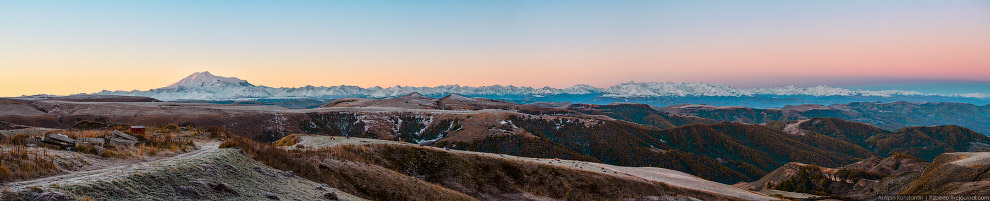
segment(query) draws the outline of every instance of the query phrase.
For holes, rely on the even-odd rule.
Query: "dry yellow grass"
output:
[[[0,144],[13,145],[20,145],[25,144],[27,139],[31,137],[31,136],[26,135],[22,134],[15,134],[15,135],[8,137],[0,137]]]
[[[34,151],[30,151],[23,146],[4,147],[0,152],[0,183],[3,183],[18,180],[56,174],[61,171],[56,164],[54,157],[56,156],[51,155],[46,151],[38,152]]]
[[[67,130],[63,131],[53,132],[54,133],[61,133],[72,138],[77,139],[81,137],[92,138],[96,138],[112,134],[114,130]]]
[[[58,156],[47,152],[48,147],[29,148],[24,146],[29,138],[36,137],[23,134],[16,134],[8,137],[0,137],[0,182],[7,182],[55,175],[64,171],[58,166]],[[132,147],[100,148],[94,145],[78,144],[74,148],[75,152],[94,155],[109,159],[140,159],[151,156],[168,155],[184,152],[195,149],[195,145],[189,139],[174,133],[170,134],[152,134],[138,136],[139,142]],[[64,134],[75,139],[83,137],[92,138],[98,138],[112,134],[114,130],[63,130],[50,132]]]
[[[179,132],[177,128],[169,128],[165,129],[155,129],[160,130],[168,131],[168,133],[151,132],[143,135],[134,135],[140,141],[133,147],[119,147],[111,149],[99,149],[95,147],[87,145],[77,145],[75,148],[78,152],[97,155],[106,158],[140,158],[162,154],[169,154],[185,152],[196,147],[189,136],[194,135],[194,132]],[[112,135],[115,130],[65,130],[51,133],[61,133],[75,139],[83,137],[90,138],[101,138],[108,135]]]

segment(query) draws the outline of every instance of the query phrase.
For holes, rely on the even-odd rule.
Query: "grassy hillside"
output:
[[[954,152],[970,151],[974,143],[986,145],[990,142],[990,138],[969,129],[958,126],[950,125],[948,126],[918,127],[912,127],[904,128],[893,133],[881,134],[873,137],[869,140],[876,148],[877,153],[883,155],[890,155],[893,153],[901,153],[915,156],[927,161],[931,161],[937,156],[943,153]]]
[[[301,177],[314,181],[324,183],[330,186],[363,198],[378,198],[375,200],[477,200],[472,197],[455,191],[408,176],[392,170],[359,162],[336,157],[330,152],[325,152],[321,154],[309,154],[297,151],[287,151],[265,143],[260,143],[244,138],[237,137],[224,143],[220,147],[229,148],[239,148],[252,158],[280,170],[292,171]]]
[[[693,125],[663,130],[658,133],[668,144],[677,150],[694,153],[716,159],[723,160],[730,164],[737,164],[735,169],[745,170],[745,168],[755,167],[762,171],[750,171],[750,176],[758,178],[767,172],[771,171],[788,162],[797,162],[819,164],[825,166],[834,167],[855,162],[855,158],[864,158],[870,156],[870,153],[847,153],[849,145],[825,136],[796,136],[762,126],[736,123],[720,123],[711,125]]]
[[[990,194],[990,153],[986,152],[958,152],[942,154],[935,158],[932,164],[925,168],[923,173],[920,177],[909,184],[906,190],[902,191],[901,194],[922,195],[986,195]]]
[[[990,147],[990,138],[967,128],[953,125],[925,127],[906,127],[894,132],[884,130],[868,124],[844,120],[836,118],[813,118],[799,124],[799,128],[815,133],[825,135],[859,145],[878,155],[885,156],[891,156],[896,153],[900,153],[918,157],[929,162],[940,154],[949,152],[976,151]]]
[[[669,113],[653,109],[652,106],[644,104],[633,104],[613,104],[605,105],[583,104],[571,104],[568,109],[591,115],[604,115],[615,119],[627,121],[639,124],[653,126],[659,128],[668,128],[690,124],[703,123],[718,123],[714,120],[690,116],[676,115],[670,115]]]
[[[686,172],[711,180],[727,183],[754,180],[784,164],[791,161],[837,166],[853,163],[858,158],[867,158],[873,154],[854,145],[822,135],[810,136],[795,136],[762,126],[733,123],[697,124],[660,130],[650,127],[618,121],[601,121],[595,124],[573,123],[537,118],[515,116],[510,118],[513,123],[536,137],[515,136],[493,137],[467,142],[443,141],[436,146],[475,151],[504,153],[530,157],[548,157],[594,161],[623,166],[649,166],[666,168]]]
[[[222,146],[240,148],[253,158],[280,169],[296,172],[302,177],[321,182],[359,196],[376,200],[508,200],[531,199],[602,200],[643,199],[651,197],[665,199],[686,196],[707,200],[734,200],[708,193],[686,190],[658,183],[616,177],[587,171],[530,162],[468,154],[458,154],[439,150],[402,145],[349,145],[311,150],[283,150],[270,145],[236,137]]]
[[[673,113],[684,114],[721,121],[732,121],[756,124],[767,123],[771,121],[788,121],[819,117],[831,117],[872,124],[886,130],[898,130],[905,127],[945,125],[957,125],[969,128],[983,134],[990,134],[990,105],[984,106],[963,103],[937,102],[914,103],[901,101],[887,103],[871,102],[855,102],[844,104],[837,104],[826,106],[815,105],[789,106],[778,109],[759,109],[740,107],[700,107],[688,108],[673,106],[662,108],[663,110]]]
[[[812,118],[798,125],[799,128],[804,130],[813,131],[817,133],[826,135],[830,137],[848,142],[864,147],[870,147],[873,145],[867,141],[871,137],[879,134],[890,133],[890,132],[869,124],[862,123],[844,120],[837,118]]]

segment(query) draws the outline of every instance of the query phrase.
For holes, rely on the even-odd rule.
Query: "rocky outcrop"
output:
[[[786,189],[782,185],[786,184],[792,186],[816,186],[812,189],[800,189],[809,193],[818,192],[861,200],[871,200],[880,195],[894,195],[908,188],[907,184],[919,178],[929,163],[908,155],[897,154],[891,157],[883,158],[875,156],[840,168],[818,168],[816,172],[813,168],[818,166],[798,163],[789,163],[768,174],[759,180],[738,186],[743,188],[762,192],[772,189]]]

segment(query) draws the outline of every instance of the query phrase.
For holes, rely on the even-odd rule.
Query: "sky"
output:
[[[741,87],[832,85],[841,86],[906,88],[921,83],[955,83],[957,87],[985,90],[990,82],[990,1],[976,0],[915,1],[911,0],[868,1],[837,0],[833,1],[644,1],[640,0],[592,1],[568,0],[525,1],[505,0],[446,1],[32,1],[0,0],[0,96],[89,93],[104,90],[145,90],[169,85],[194,72],[209,71],[216,75],[237,77],[258,85],[281,87],[352,85],[365,87],[374,86],[500,85],[568,87],[579,83],[602,87],[627,82],[709,82]],[[915,86],[937,91],[943,87]]]

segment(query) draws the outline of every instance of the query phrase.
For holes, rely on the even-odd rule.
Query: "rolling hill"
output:
[[[963,103],[941,102],[921,102],[917,103],[899,101],[890,103],[867,102],[855,102],[825,106],[821,105],[809,105],[787,106],[777,109],[762,109],[742,107],[722,107],[699,105],[681,105],[664,107],[660,109],[673,114],[682,114],[723,121],[731,121],[755,124],[761,124],[773,121],[783,121],[802,120],[817,117],[833,117],[847,120],[872,124],[886,130],[897,130],[905,127],[924,126],[957,125],[972,129],[985,135],[990,133],[990,105],[981,106]]]

